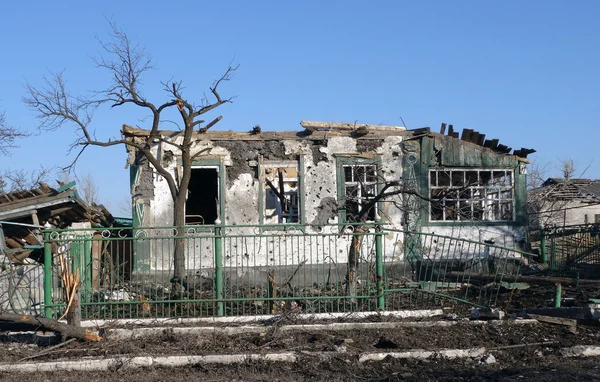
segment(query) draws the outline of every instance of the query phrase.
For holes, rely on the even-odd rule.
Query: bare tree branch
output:
[[[27,171],[21,169],[4,171],[0,176],[2,182],[6,188],[4,191],[8,193],[18,191],[29,190],[38,186],[42,182],[47,182],[50,176],[56,168],[54,167],[48,168],[41,166],[39,170]]]
[[[78,179],[77,186],[78,190],[81,190],[81,196],[88,205],[92,205],[98,203],[98,186],[95,181],[93,177],[89,173]]]
[[[124,145],[135,149],[139,156],[146,159],[153,169],[167,182],[174,205],[173,212],[174,224],[181,232],[185,223],[185,203],[191,175],[192,161],[199,153],[193,154],[194,136],[205,132],[221,120],[222,116],[215,117],[205,126],[200,128],[195,133],[194,128],[204,123],[199,117],[232,100],[221,96],[219,86],[232,78],[238,68],[230,63],[226,71],[213,84],[209,89],[214,99],[211,103],[205,98],[198,107],[183,96],[183,82],[171,80],[161,83],[169,99],[161,103],[152,103],[143,94],[141,90],[143,75],[153,68],[150,56],[143,47],[132,41],[128,35],[113,22],[109,21],[111,31],[109,42],[98,39],[103,54],[94,60],[97,68],[107,70],[110,74],[110,82],[106,88],[92,93],[89,97],[73,96],[67,91],[66,83],[62,72],[44,78],[42,86],[36,87],[27,83],[28,96],[23,100],[34,112],[40,123],[40,129],[53,130],[69,125],[75,128],[76,138],[69,149],[81,148],[74,161],[66,168],[73,168],[79,157],[88,146],[108,147],[118,145]],[[90,128],[94,111],[104,104],[114,107],[126,105],[134,105],[149,112],[149,132],[147,136],[131,139],[124,136],[120,139],[107,141],[98,139]],[[180,150],[181,166],[175,171],[156,157],[156,145],[160,142],[170,145]],[[175,108],[179,113],[180,132],[170,137],[163,137],[160,132],[161,122],[166,121],[160,115]],[[185,269],[183,241],[175,242],[174,257],[174,280],[181,280]]]
[[[13,127],[7,125],[4,111],[0,115],[0,155],[9,155],[9,149],[16,148],[15,141],[20,138],[28,136],[22,131]]]

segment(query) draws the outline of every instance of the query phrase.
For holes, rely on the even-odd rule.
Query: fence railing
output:
[[[452,237],[390,229],[381,224],[312,227],[290,226],[242,226],[190,227],[179,233],[172,227],[163,228],[56,230],[45,231],[44,277],[44,311],[48,317],[61,317],[68,304],[65,297],[61,265],[67,264],[71,272],[80,274],[82,319],[111,319],[124,318],[259,315],[264,314],[342,312],[421,308],[442,305],[446,307],[470,305],[489,307],[504,303],[502,291],[510,288],[509,284],[517,280],[530,255],[515,248],[508,248]],[[184,240],[186,275],[174,289],[173,256],[175,240]]]
[[[570,276],[588,279],[595,279],[600,278],[600,225],[596,224],[591,224],[587,225],[574,225],[561,227],[543,228],[532,237],[533,240],[539,248],[542,262],[547,263],[549,267],[549,271],[554,274]]]

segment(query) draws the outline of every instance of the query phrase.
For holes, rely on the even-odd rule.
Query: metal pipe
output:
[[[384,286],[383,263],[382,238],[382,231],[381,226],[377,226],[375,236],[376,258],[376,278],[377,298],[377,302],[376,306],[378,310],[385,310]]]
[[[12,225],[28,227],[35,228],[40,228],[42,229],[47,228],[47,227],[39,225],[30,224],[13,222],[9,221],[0,221],[0,225],[4,224],[8,225]]]
[[[222,227],[219,225],[215,225],[215,291],[217,303],[217,316],[224,316],[224,305],[223,300],[224,296],[223,291],[223,264]]]
[[[540,241],[541,261],[541,262],[545,264],[547,263],[546,244],[545,231],[543,227],[543,225],[540,230],[540,237],[541,237]]]

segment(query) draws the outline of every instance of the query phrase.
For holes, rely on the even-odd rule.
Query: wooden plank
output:
[[[23,238],[23,240],[25,240],[27,244],[31,245],[35,245],[40,244],[40,243],[36,237],[36,236],[31,233],[28,234],[28,235]]]
[[[453,136],[454,132],[453,126],[454,125],[450,124],[448,130],[448,136]]]
[[[453,138],[457,138],[457,139],[459,138],[459,134],[458,132],[454,132],[452,136]]]
[[[426,128],[421,128],[409,130],[407,130],[413,132],[413,136],[426,134],[430,133],[430,128],[428,127],[424,127]]]
[[[317,130],[356,130],[359,126],[364,126],[368,129],[373,130],[387,131],[388,130],[406,130],[406,128],[401,126],[381,125],[377,125],[358,123],[331,122],[316,121],[312,121],[302,120],[300,123],[301,126],[305,128],[311,128]]]
[[[447,127],[446,123],[442,123],[441,126],[440,130],[440,134],[444,135],[446,130],[446,125]]]
[[[577,324],[577,320],[573,319],[557,317],[550,316],[537,314],[532,314],[526,313],[527,318],[535,319],[536,320],[542,322],[561,325],[572,326],[576,326]]]
[[[472,129],[463,129],[462,136],[461,135],[461,140],[466,141],[470,141],[471,135],[473,131]]]
[[[477,143],[479,146],[483,146],[484,144],[485,139],[486,135],[484,134],[479,134],[478,138]]]
[[[9,249],[15,249],[22,248],[23,246],[23,244],[18,242],[18,241],[10,237],[5,237],[5,242]]]
[[[476,144],[478,144],[477,143],[479,139],[479,133],[475,131],[474,130],[471,134],[469,142]]]
[[[76,184],[76,182],[74,181],[71,182],[66,184],[62,186],[56,190],[59,194],[60,193],[69,189],[75,186]]]

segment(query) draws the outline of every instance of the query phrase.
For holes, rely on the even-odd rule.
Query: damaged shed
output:
[[[44,291],[43,286],[44,240],[42,232],[43,228],[90,228],[111,227],[115,220],[108,210],[102,205],[88,205],[78,196],[74,182],[67,184],[59,184],[59,188],[53,188],[41,181],[38,186],[31,189],[13,192],[0,195],[0,257],[3,268],[0,280],[0,311],[12,311],[19,312],[20,307],[27,307],[38,313],[43,300]],[[91,280],[95,271],[94,266],[102,255],[95,249],[91,246],[86,252],[90,258],[81,264],[81,274],[85,275],[89,272]],[[59,249],[53,246],[53,254],[57,253]]]

